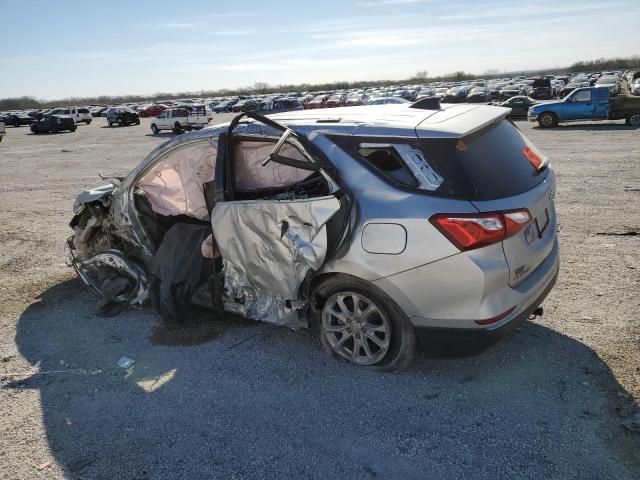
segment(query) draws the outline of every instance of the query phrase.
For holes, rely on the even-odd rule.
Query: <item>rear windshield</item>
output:
[[[90,113],[88,109],[86,108],[80,108],[76,111],[78,111],[78,113],[84,113],[82,114]]]
[[[425,148],[431,151],[433,156],[438,158],[438,164],[470,200],[491,200],[518,195],[534,188],[542,182],[546,176],[546,171],[539,172],[530,159],[546,161],[545,157],[530,143],[510,121],[503,120],[459,140],[433,141],[425,140]]]
[[[416,139],[385,137],[330,136],[334,143],[353,158],[396,187],[420,191],[427,195],[449,197],[468,200],[491,200],[518,195],[534,188],[546,178],[547,170],[538,171],[532,162],[544,164],[546,159],[520,132],[509,120],[502,120],[470,135],[460,138],[434,138]],[[426,175],[430,180],[425,183],[412,170],[402,153],[407,147],[421,152],[425,164],[420,167],[423,172],[431,171],[434,175]]]

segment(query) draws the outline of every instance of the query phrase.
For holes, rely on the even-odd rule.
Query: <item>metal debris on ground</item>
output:
[[[122,368],[127,369],[131,367],[135,362],[135,360],[125,356],[123,356],[118,360],[117,365]]]
[[[45,462],[36,466],[37,470],[43,470],[49,466],[50,466],[52,462],[51,461],[47,461]]]

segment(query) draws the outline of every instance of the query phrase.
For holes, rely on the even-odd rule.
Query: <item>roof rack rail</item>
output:
[[[410,105],[410,108],[422,109],[427,110],[441,110],[440,99],[437,97],[428,97],[421,99]]]

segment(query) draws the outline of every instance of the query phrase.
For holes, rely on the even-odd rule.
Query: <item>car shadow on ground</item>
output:
[[[583,124],[577,123],[572,123],[570,124],[561,124],[554,127],[551,130],[559,132],[575,132],[576,130],[591,131],[603,131],[626,130],[638,130],[640,127],[629,126],[622,123],[607,123],[593,124],[587,123]],[[533,127],[535,129],[548,130],[537,125]]]
[[[612,413],[624,397],[626,412],[638,409],[596,354],[583,344],[537,323],[528,323],[501,342],[470,358],[421,357],[407,372],[385,374],[351,366],[326,356],[311,333],[229,318],[217,324],[199,316],[183,326],[163,327],[151,309],[128,310],[113,318],[95,316],[95,298],[72,279],[44,291],[18,318],[16,341],[20,354],[39,372],[64,370],[68,373],[34,374],[23,379],[2,379],[2,389],[34,389],[40,392],[42,417],[50,450],[68,478],[373,478],[632,478],[640,464],[638,439],[622,428]],[[135,365],[126,370],[115,365],[123,355],[135,359]]]
[[[119,125],[116,123],[115,122],[112,126],[106,125],[101,126],[98,128],[109,129],[125,128],[130,127],[137,127],[141,125],[132,124],[130,125]]]
[[[25,135],[34,136],[41,136],[52,135],[69,134],[74,133],[76,132],[68,131],[60,131],[56,132],[40,132],[38,133],[30,132]]]
[[[148,137],[163,138],[173,138],[179,135],[182,135],[182,133],[178,134],[172,131],[161,131],[157,134],[151,133],[144,134]]]

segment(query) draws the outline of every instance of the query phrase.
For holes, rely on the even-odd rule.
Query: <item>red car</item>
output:
[[[340,94],[339,94],[331,96],[326,102],[325,105],[326,108],[330,108],[341,107],[345,106],[346,99],[346,95]]]
[[[158,115],[165,110],[169,108],[168,106],[161,104],[153,104],[143,108],[138,111],[140,117],[154,117]]]
[[[325,95],[320,95],[315,97],[311,100],[305,105],[305,109],[318,109],[325,108],[326,103],[329,97]]]

